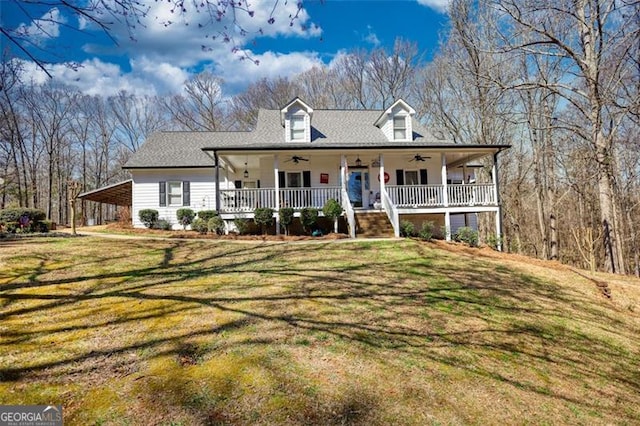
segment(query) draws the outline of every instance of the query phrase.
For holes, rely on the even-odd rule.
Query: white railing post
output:
[[[443,152],[441,155],[441,179],[443,187],[442,198],[444,208],[449,206],[448,188],[447,179],[446,157]]]

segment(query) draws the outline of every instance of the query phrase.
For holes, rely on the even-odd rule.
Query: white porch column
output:
[[[340,171],[341,175],[341,188],[346,191],[347,189],[347,184],[346,179],[347,181],[346,170],[347,165],[346,158],[346,157],[343,153],[341,156],[341,167]]]
[[[443,187],[443,193],[442,195],[444,207],[448,207],[449,203],[448,198],[448,191],[447,176],[446,157],[444,153],[442,153],[441,156],[441,179]]]
[[[380,154],[379,159],[379,165],[380,163],[379,171],[379,177],[381,194],[386,192],[386,185],[384,175],[385,177],[384,159],[383,154]]]
[[[274,156],[274,170],[275,186],[274,184],[275,192],[275,206],[276,216],[275,220],[276,222],[276,235],[280,235],[280,226],[279,211],[280,207],[279,186],[279,159],[277,153]]]
[[[450,212],[446,210],[445,215],[445,240],[447,241],[451,241],[451,231]]]
[[[496,228],[497,250],[502,252],[502,242],[501,244],[502,236],[501,213],[501,209],[499,197],[498,177],[497,172],[497,157],[498,153],[494,153],[493,160],[491,175],[492,174],[493,187],[494,199],[497,206],[496,217]]]
[[[447,174],[446,157],[445,153],[441,153],[441,178],[443,191],[442,196],[443,200],[443,204],[445,208],[449,206],[448,193]],[[445,213],[445,241],[451,241],[451,231],[450,212],[447,210]]]
[[[494,160],[492,166],[491,173],[492,177],[493,189],[494,202],[498,205],[498,192],[497,177],[497,173],[496,160],[494,155]]]

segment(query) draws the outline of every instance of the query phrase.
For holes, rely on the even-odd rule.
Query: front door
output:
[[[348,193],[351,203],[354,208],[362,208],[368,201],[368,197],[369,173],[366,171],[350,171],[348,183]]]

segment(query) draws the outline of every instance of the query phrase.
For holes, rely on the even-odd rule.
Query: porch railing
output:
[[[382,204],[393,223],[393,210],[398,208],[435,207],[444,207],[443,185],[385,185],[386,191],[381,197]],[[266,207],[275,208],[276,202],[276,192],[274,188],[260,188],[258,189],[224,189],[220,191],[221,199],[221,211],[231,213],[250,213],[259,207]],[[348,195],[338,187],[324,187],[320,188],[281,188],[278,195],[281,207],[291,207],[297,210],[307,207],[322,208],[329,199],[335,199],[345,207],[345,199],[348,205]],[[493,184],[456,184],[447,186],[448,206],[465,206],[492,205],[496,204]],[[383,195],[388,198],[386,206]]]
[[[346,189],[342,188],[340,190],[342,195],[341,200],[341,204],[343,208],[347,220],[349,236],[355,239],[356,231],[355,213],[348,195]]]
[[[275,188],[263,188],[255,189],[225,189],[220,191],[221,197],[221,210],[230,213],[241,212],[248,213],[253,212],[256,208],[263,207],[275,208],[276,202],[276,193]],[[321,209],[329,199],[336,199],[339,203],[341,199],[340,187],[325,187],[321,188],[282,188],[279,192],[280,207],[290,207],[298,210],[307,207],[311,207]]]
[[[394,204],[389,195],[385,190],[381,190],[381,202],[384,209],[391,223],[394,230],[394,236],[399,238],[400,234],[400,230],[399,215],[397,208]]]
[[[464,206],[487,205],[492,205],[497,204],[494,195],[494,184],[467,184],[463,185],[448,185],[448,200],[450,206]]]
[[[255,189],[228,189],[220,191],[221,199],[221,210],[227,212],[252,212],[257,208],[262,207],[275,208],[275,189],[271,188],[265,188]]]
[[[387,185],[386,187],[390,200],[398,207],[414,207],[421,206],[428,207],[441,206],[444,204],[443,197],[443,190],[444,186],[440,185],[409,185],[397,186]]]
[[[386,185],[389,197],[392,203],[401,208],[430,207],[440,207],[444,206],[444,199],[443,197],[444,185],[405,185],[401,186],[393,185]],[[494,195],[494,184],[451,184],[447,186],[448,204],[451,206],[495,205],[496,201]]]
[[[334,199],[340,202],[340,187],[324,187],[320,188],[284,188],[280,189],[280,207],[290,207],[296,209],[301,209],[307,207],[311,207],[321,209],[329,199]]]

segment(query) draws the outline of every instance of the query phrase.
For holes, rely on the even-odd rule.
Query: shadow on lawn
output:
[[[19,381],[62,366],[77,375],[87,371],[93,362],[144,349],[153,356],[174,355],[178,358],[192,352],[203,358],[217,356],[213,348],[195,349],[186,343],[195,338],[221,339],[220,345],[293,345],[293,341],[258,336],[248,328],[265,326],[282,330],[288,336],[302,334],[313,340],[320,334],[331,336],[338,342],[348,342],[382,361],[399,357],[437,363],[590,409],[613,411],[612,407],[553,388],[543,381],[513,375],[509,368],[524,365],[557,381],[576,382],[591,392],[606,392],[597,384],[605,382],[614,384],[619,404],[635,404],[632,395],[640,394],[639,353],[628,351],[614,341],[564,325],[575,322],[600,323],[604,333],[622,333],[622,323],[599,304],[564,287],[487,262],[467,260],[464,269],[454,257],[435,252],[413,243],[400,244],[401,250],[417,252],[415,256],[405,254],[380,258],[376,256],[392,243],[370,245],[368,249],[329,243],[311,246],[323,256],[309,255],[310,246],[271,244],[247,245],[205,244],[183,241],[157,243],[126,241],[129,247],[142,252],[154,248],[161,259],[155,266],[123,267],[107,273],[44,279],[46,257],[26,276],[26,281],[1,285],[0,296],[6,302],[21,302],[14,310],[6,304],[0,312],[0,318],[26,317],[32,313],[50,310],[53,317],[62,309],[73,310],[76,304],[99,299],[130,300],[135,311],[124,317],[81,325],[7,331],[0,347],[25,343],[39,334],[103,328],[187,313],[224,312],[236,319],[219,326],[178,333],[168,330],[163,337],[151,336],[139,342],[102,349],[54,361],[0,368],[1,381]],[[233,283],[212,291],[189,288],[189,280],[216,279],[228,275]],[[232,344],[219,337],[221,333],[242,331],[250,336]],[[364,407],[350,409],[346,400],[344,410],[356,413],[374,409],[375,397],[370,397]],[[144,310],[145,302],[165,302],[166,306]],[[252,274],[265,283],[241,282]],[[75,291],[59,291],[54,286],[71,285]],[[309,419],[325,416],[309,411]],[[336,268],[321,265],[329,259]],[[254,294],[274,288],[279,291]],[[95,259],[96,264],[110,258]],[[33,289],[50,290],[44,293]]]

